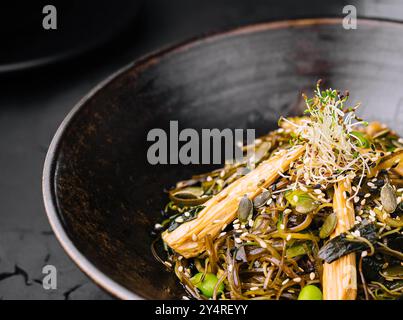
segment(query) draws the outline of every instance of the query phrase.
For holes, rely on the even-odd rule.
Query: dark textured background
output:
[[[74,104],[93,87],[111,73],[138,57],[157,48],[205,33],[253,23],[286,18],[329,16],[341,16],[344,4],[357,4],[359,16],[403,19],[403,12],[400,0],[316,1],[220,0],[147,0],[138,17],[129,29],[107,46],[92,52],[83,57],[47,68],[0,76],[0,299],[112,299],[109,295],[95,285],[71,262],[56,240],[47,221],[42,202],[41,187],[42,166],[48,146],[57,127]],[[45,291],[42,287],[42,267],[47,264],[55,265],[58,270],[58,290]]]

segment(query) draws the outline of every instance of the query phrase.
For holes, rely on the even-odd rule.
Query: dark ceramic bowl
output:
[[[147,134],[151,128],[168,128],[170,120],[178,120],[181,128],[255,128],[260,135],[275,127],[278,116],[301,112],[300,91],[310,94],[318,78],[323,78],[326,86],[351,90],[351,102],[362,101],[362,114],[369,119],[376,119],[385,122],[400,132],[403,128],[403,24],[360,19],[357,30],[344,30],[340,19],[317,19],[278,22],[256,25],[196,40],[149,55],[118,72],[96,88],[81,101],[65,119],[52,141],[45,164],[43,180],[43,191],[47,213],[55,234],[71,258],[97,283],[115,296],[125,299],[163,299],[180,298],[184,293],[174,276],[155,260],[150,252],[151,230],[160,217],[160,210],[166,202],[166,196],[162,191],[164,187],[172,185],[179,179],[211,169],[205,166],[149,165],[146,156],[148,147]]]

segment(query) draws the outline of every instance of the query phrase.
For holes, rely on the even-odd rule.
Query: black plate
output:
[[[76,106],[63,122],[55,136],[49,150],[44,168],[43,187],[45,204],[50,222],[59,240],[72,259],[96,282],[114,295],[124,299],[143,298],[151,299],[180,298],[184,293],[174,276],[155,260],[150,253],[151,238],[149,233],[160,216],[160,210],[167,198],[162,189],[189,175],[210,169],[204,166],[153,166],[147,163],[147,132],[153,128],[168,128],[169,120],[178,120],[181,128],[255,128],[260,135],[275,127],[279,116],[301,112],[300,91],[310,93],[319,78],[323,78],[326,86],[351,90],[351,102],[362,101],[362,114],[367,118],[381,120],[402,133],[403,95],[403,24],[360,19],[358,30],[344,30],[339,19],[314,19],[277,22],[250,26],[190,42],[158,52],[140,60],[120,71],[95,89]]]

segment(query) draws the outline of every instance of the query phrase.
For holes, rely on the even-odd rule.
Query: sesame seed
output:
[[[206,181],[212,181],[213,180],[211,176],[208,176],[206,179]]]
[[[358,203],[360,199],[358,196],[355,196],[354,199],[354,203]]]
[[[178,259],[180,262],[183,258],[184,257],[180,255],[179,257],[178,255]]]
[[[355,191],[357,191],[357,187],[356,186],[352,186],[352,190]]]
[[[270,205],[272,203],[273,199],[270,198],[266,203],[268,205]]]
[[[225,223],[221,229],[222,230],[223,230],[227,227],[227,223],[226,225]]]
[[[366,193],[364,196],[364,198],[368,198],[372,195],[370,193]]]
[[[166,261],[163,263],[169,267],[172,267],[172,264],[170,262]]]
[[[250,291],[255,291],[259,289],[259,287],[258,287],[254,286],[256,287],[252,287],[251,286]]]
[[[175,220],[175,222],[179,223],[183,223],[184,221],[183,217],[177,217]]]
[[[283,212],[284,214],[288,214],[292,212],[292,210],[287,208],[287,210],[286,208]]]
[[[351,233],[356,237],[360,237],[361,235],[360,236],[360,231],[358,230],[356,230]]]
[[[228,266],[228,271],[231,272],[232,272],[233,268],[233,266],[234,265],[230,264]]]
[[[353,240],[354,240],[354,238],[351,234],[347,234],[349,235],[346,235],[346,239]]]
[[[218,237],[219,238],[225,235],[227,233],[225,232],[221,232]]]
[[[360,222],[362,221],[362,218],[360,216],[356,216],[356,220]]]
[[[306,187],[302,186],[301,185],[300,189],[305,192],[309,191],[308,190]]]
[[[238,224],[234,224],[233,227],[235,229],[239,229],[240,227],[240,225]]]
[[[163,226],[162,225],[157,223],[158,224],[155,224],[154,228],[157,230],[161,229]]]
[[[316,276],[317,275],[313,272],[311,272],[309,276],[310,278],[310,280],[314,280]]]
[[[376,186],[371,182],[368,182],[367,185],[372,188],[372,187]]]
[[[189,297],[186,296],[182,296],[182,300],[190,300]]]
[[[288,284],[287,283],[291,280],[289,278],[285,279],[282,283],[282,285]]]
[[[360,204],[363,206],[364,204],[365,206],[366,200],[366,199],[363,199]]]
[[[277,196],[276,195],[272,195],[272,199],[276,199]]]
[[[286,229],[285,228],[284,224],[280,224],[280,229],[282,230]]]
[[[397,190],[398,193],[403,193],[403,188],[400,188],[398,189]]]
[[[243,242],[242,241],[240,238],[235,238],[235,242],[239,244]]]
[[[183,266],[179,266],[178,269],[179,272],[183,272]]]
[[[292,237],[291,234],[288,234],[286,238],[287,241],[291,240]]]
[[[262,248],[267,248],[267,244],[263,241],[260,241],[259,243]]]
[[[293,281],[298,283],[301,282],[302,279],[299,277],[297,277],[293,279]]]
[[[314,189],[314,192],[319,195],[320,194],[323,192],[319,189]]]
[[[369,254],[368,253],[367,251],[363,251],[361,254],[361,257],[365,257]]]
[[[372,210],[369,211],[370,216],[375,217],[376,215],[376,213]]]
[[[297,195],[295,195],[294,194],[293,199],[294,202],[298,202],[299,199]]]
[[[252,227],[254,223],[255,222],[251,219],[249,219],[248,224],[251,228]]]

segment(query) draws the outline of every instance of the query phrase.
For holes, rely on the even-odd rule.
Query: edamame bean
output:
[[[317,287],[313,285],[308,285],[304,287],[303,287],[298,297],[298,300],[323,300],[323,298],[321,290]]]
[[[203,280],[202,279],[203,273],[197,273],[196,275],[191,278],[191,282],[200,290],[203,295],[209,298],[213,297],[214,289],[218,281],[218,279],[216,275],[212,273],[206,273],[206,274]],[[224,290],[224,285],[225,284],[221,283],[220,284],[217,291],[218,293],[222,293]]]

